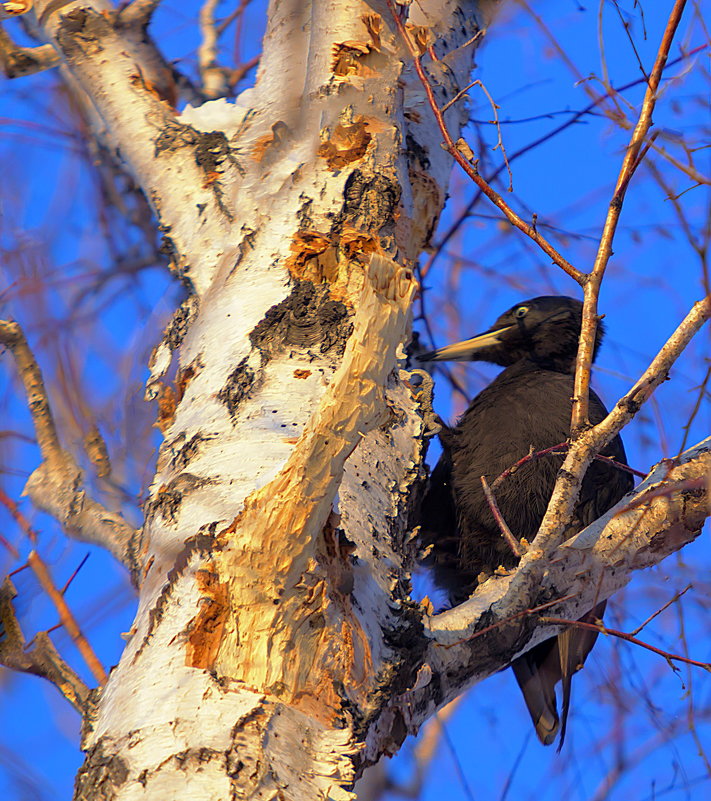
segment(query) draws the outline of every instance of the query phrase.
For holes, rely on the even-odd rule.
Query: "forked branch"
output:
[[[60,656],[46,632],[41,632],[35,636],[30,647],[28,648],[15,613],[12,602],[16,595],[16,591],[10,579],[6,578],[0,588],[0,664],[12,670],[36,675],[46,679],[55,685],[62,694],[80,713],[84,715],[89,689]]]
[[[50,514],[63,526],[66,533],[73,538],[99,545],[107,549],[122,563],[128,567],[132,566],[131,544],[135,531],[119,514],[108,510],[89,496],[83,488],[82,472],[71,454],[62,449],[53,418],[49,400],[40,369],[21,328],[16,322],[0,320],[0,345],[5,345],[13,354],[25,392],[43,462],[31,475],[25,487],[25,492],[37,507]]]

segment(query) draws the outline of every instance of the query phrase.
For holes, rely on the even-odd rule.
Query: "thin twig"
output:
[[[445,643],[435,642],[435,646],[448,649],[476,639],[490,632],[521,617],[532,615],[556,605],[571,600],[576,597],[578,593],[571,593],[571,594],[558,598],[535,607],[520,611],[474,632],[471,636],[449,643]]]
[[[485,497],[492,513],[499,527],[501,534],[515,556],[520,559],[521,553],[518,541],[511,531],[502,514],[499,508],[495,497],[487,481],[485,476],[481,476],[480,478]]]
[[[531,238],[553,261],[582,286],[585,284],[586,276],[574,267],[530,224],[525,222],[484,179],[462,153],[450,134],[434,95],[431,83],[422,66],[421,58],[414,45],[406,28],[395,7],[393,0],[386,0],[399,32],[413,60],[415,70],[422,84],[444,141],[442,145],[465,172],[494,205],[500,209],[509,222]]]
[[[46,565],[34,548],[28,556],[27,563],[34,573],[42,587],[52,601],[59,614],[62,624],[66,629],[83,657],[87,665],[100,683],[104,684],[108,676],[79,627],[63,596],[63,591],[58,590]],[[13,518],[18,524],[27,538],[35,545],[37,541],[37,535],[14,501],[0,489],[0,502],[6,507]]]
[[[479,85],[486,96],[491,106],[494,118],[491,122],[495,125],[497,133],[497,143],[492,150],[501,150],[503,160],[509,176],[509,191],[513,191],[513,178],[506,150],[504,145],[498,113],[499,106],[494,101],[483,82],[477,79],[469,84],[459,92],[447,103],[441,109],[442,115],[474,86]]]
[[[87,553],[82,559],[76,569],[72,573],[65,583],[61,590],[62,595],[66,594],[69,587],[88,560],[90,553]]]
[[[46,565],[34,549],[28,556],[28,561],[44,590],[55,605],[62,624],[82,656],[89,669],[100,684],[104,684],[108,677],[102,665],[80,628],[73,614],[69,608],[62,594],[54,583]]]
[[[556,617],[543,616],[539,618],[539,622],[544,624],[572,626],[611,635],[619,638],[644,648],[665,658],[675,672],[676,668],[672,665],[672,661],[679,661],[691,665],[703,668],[711,673],[711,663],[698,661],[665,651],[624,632],[609,628],[602,624],[596,624]]]
[[[630,633],[633,637],[639,633],[653,620],[670,606],[681,598],[685,593],[691,589],[693,585],[689,584],[682,590],[675,593],[673,597],[651,615],[643,621],[644,622]]]
[[[568,451],[569,443],[565,442],[534,452],[533,450],[519,460],[499,475],[491,485],[491,490],[495,489],[507,478],[514,473],[523,465],[531,461],[534,461],[547,455],[563,455]],[[644,479],[648,475],[616,460],[611,457],[596,453],[594,459],[605,462],[623,471]]]
[[[638,78],[617,88],[612,87],[601,96],[596,96],[586,107],[575,113],[562,124],[542,135],[518,150],[510,156],[509,161],[512,162],[576,124],[586,115],[592,112],[595,107],[617,95],[639,85],[645,79]],[[423,279],[427,276],[433,265],[436,258],[442,253],[445,246],[456,234],[479,200],[482,193],[478,191],[474,195],[451,225],[442,236],[434,252],[420,271]],[[709,45],[703,44],[667,63],[666,68],[672,67],[706,49]],[[486,179],[487,183],[491,184],[503,170],[505,165],[501,164]]]
[[[582,430],[588,423],[590,373],[598,322],[597,307],[600,287],[607,265],[612,254],[612,247],[626,192],[630,182],[638,165],[641,152],[646,143],[649,130],[652,124],[652,114],[656,103],[657,93],[670,48],[687,0],[675,0],[657,54],[648,82],[637,123],[634,129],[620,169],[614,193],[610,202],[593,268],[584,287],[584,298],[583,315],[575,373],[571,427],[573,434]]]

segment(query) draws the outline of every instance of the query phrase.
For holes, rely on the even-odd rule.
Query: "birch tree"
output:
[[[711,314],[711,298],[701,297],[604,422],[590,429],[585,408],[600,293],[627,187],[654,141],[652,114],[684,2],[675,2],[627,145],[592,269],[575,265],[481,176],[472,147],[462,139],[475,51],[493,17],[494,3],[469,1],[271,0],[255,84],[227,101],[234,75],[217,63],[213,2],[203,4],[199,87],[182,80],[151,36],[152,0],[117,7],[101,0],[2,3],[3,17],[22,15],[34,47],[20,46],[2,32],[3,65],[18,80],[43,69],[58,69],[89,123],[95,146],[140,189],[162,235],[172,274],[187,290],[150,357],[145,399],[156,400],[162,441],[140,528],[93,495],[79,456],[62,443],[39,365],[17,320],[0,321],[6,373],[14,369],[32,416],[40,457],[24,491],[34,506],[58,520],[67,536],[105,548],[130,574],[139,602],[120,662],[108,672],[98,663],[36,549],[28,560],[95,675],[97,687],[87,687],[42,633],[29,646],[13,608],[15,589],[7,578],[0,594],[2,665],[49,679],[82,715],[84,764],[77,777],[75,799],[349,799],[362,770],[396,751],[439,709],[628,583],[634,571],[657,563],[696,538],[708,513],[709,439],[656,466],[633,493],[587,530],[561,545],[585,470],[595,456],[637,413]],[[510,225],[532,241],[579,285],[586,299],[570,443],[544,523],[514,574],[491,577],[460,607],[437,613],[411,596],[411,575],[417,559],[418,502],[426,476],[424,454],[438,426],[431,404],[431,381],[408,357],[419,256],[430,246],[454,168],[463,170]],[[8,497],[4,503],[31,540],[33,533],[20,508]],[[86,448],[103,456],[100,438]]]

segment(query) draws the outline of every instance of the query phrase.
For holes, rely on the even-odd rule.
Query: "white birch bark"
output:
[[[160,219],[177,273],[193,290],[154,354],[148,396],[164,395],[160,382],[177,350],[179,403],[168,419],[143,529],[131,555],[140,603],[124,654],[87,717],[84,742],[88,759],[78,778],[76,798],[347,798],[366,737],[394,691],[414,682],[411,641],[425,648],[421,615],[409,599],[409,566],[415,549],[407,520],[408,501],[423,458],[422,418],[399,369],[396,352],[408,339],[410,306],[415,286],[410,266],[427,241],[443,204],[450,166],[419,85],[404,67],[405,52],[385,8],[356,0],[272,2],[257,83],[233,104],[218,100],[175,118],[147,74],[158,62],[138,28],[121,28],[116,17],[86,3],[69,3],[56,12],[35,9],[73,78],[91,98],[110,141],[146,192]],[[426,17],[413,7],[410,21],[425,26],[445,59],[432,70],[443,103],[466,85],[473,57],[472,39],[482,25],[473,2],[428,2]],[[446,115],[455,133],[464,117],[460,103]],[[389,749],[395,750],[407,732],[393,728]]]
[[[424,418],[396,356],[409,335],[413,261],[427,244],[444,201],[451,161],[385,4],[353,0],[272,0],[257,84],[233,102],[214,101],[175,117],[169,105],[170,76],[142,27],[97,2],[36,3],[36,22],[56,48],[68,73],[93,103],[105,141],[111,142],[152,203],[173,256],[173,269],[192,290],[155,351],[146,395],[161,398],[164,438],[141,532],[124,553],[139,591],[138,609],[124,653],[105,687],[93,693],[85,715],[85,763],[78,776],[75,799],[138,799],[348,799],[360,768],[391,752],[437,708],[551,631],[514,621],[481,648],[470,638],[485,613],[494,611],[498,620],[537,601],[529,579],[489,581],[468,604],[430,620],[409,595],[410,570],[415,553],[411,499],[422,474]],[[418,42],[433,42],[440,60],[427,63],[441,106],[468,83],[475,36],[485,21],[474,0],[430,0],[409,7]],[[564,595],[581,569],[581,562],[544,573],[548,593]],[[703,500],[678,512],[689,541],[707,510]],[[632,554],[600,596],[610,594],[641,561]],[[173,358],[179,365],[173,404],[162,383]],[[593,599],[594,586],[556,612],[572,614]],[[459,102],[445,113],[455,140],[465,109]],[[605,570],[605,553],[596,555],[584,570]],[[704,470],[704,451],[688,462]],[[41,506],[38,481],[27,488]]]

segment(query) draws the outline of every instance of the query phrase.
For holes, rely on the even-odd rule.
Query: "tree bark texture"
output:
[[[271,4],[257,84],[232,103],[216,101],[176,116],[169,105],[169,78],[143,27],[129,26],[99,4],[69,3],[57,12],[35,10],[73,79],[87,93],[105,129],[100,133],[119,153],[155,208],[175,272],[191,291],[153,354],[147,397],[158,398],[164,439],[141,530],[126,552],[139,592],[139,606],[124,654],[87,714],[84,741],[88,758],[77,779],[76,799],[348,798],[370,732],[379,724],[379,752],[395,751],[407,733],[399,716],[389,713],[389,700],[413,686],[425,644],[422,614],[409,597],[409,574],[415,547],[408,514],[413,488],[421,478],[424,421],[397,356],[409,336],[414,260],[428,241],[443,205],[450,168],[419,83],[414,79],[385,3],[288,0]],[[472,2],[428,2],[427,17],[411,8],[412,32],[441,51],[430,69],[443,104],[467,84],[480,20]],[[463,102],[446,113],[455,132],[466,114]],[[173,357],[178,364],[174,387],[164,382]],[[38,481],[27,488],[39,503]]]

